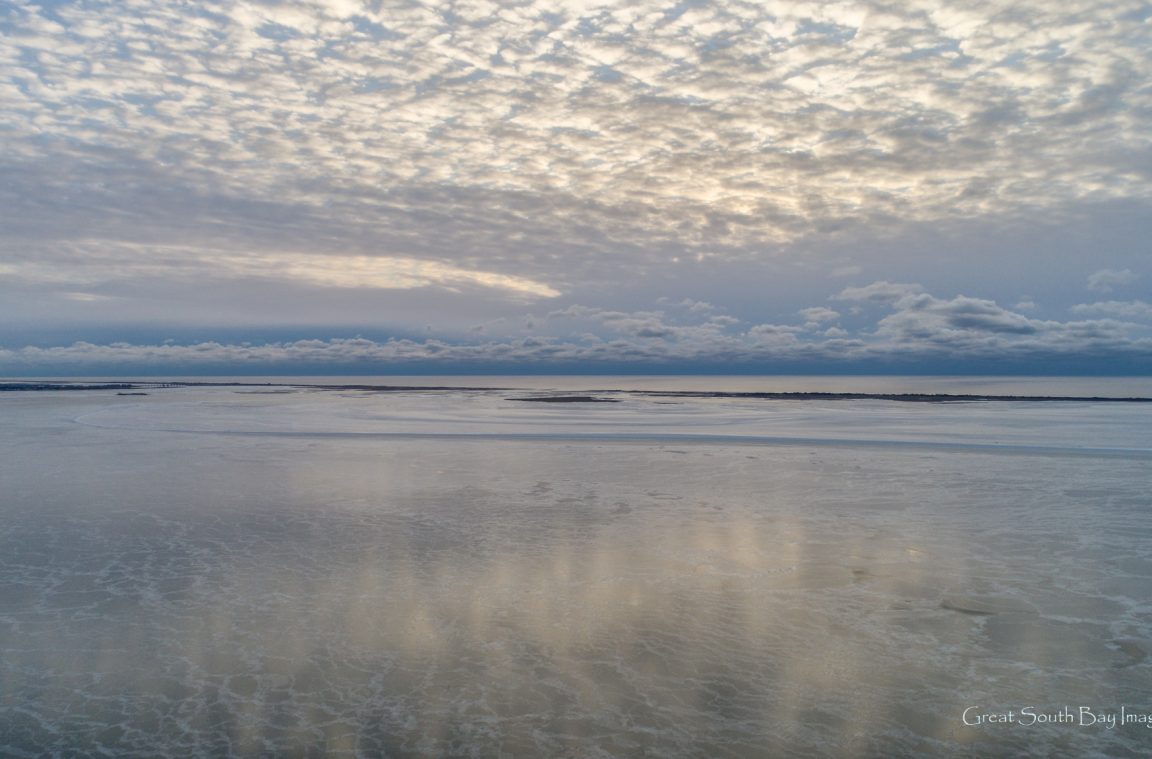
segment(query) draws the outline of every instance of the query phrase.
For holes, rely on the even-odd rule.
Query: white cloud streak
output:
[[[526,297],[556,297],[561,293],[546,284],[523,277],[465,269],[445,263],[408,257],[328,254],[318,255],[278,251],[235,251],[176,245],[148,245],[119,241],[87,240],[57,246],[57,256],[38,256],[0,267],[0,278],[39,284],[94,284],[142,278],[167,279],[194,277],[204,280],[223,279],[281,280],[319,287],[390,290],[436,287],[451,290],[470,287],[491,288]]]

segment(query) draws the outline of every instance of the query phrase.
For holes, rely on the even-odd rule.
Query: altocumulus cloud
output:
[[[1148,174],[1132,156],[1150,157],[1139,109],[1150,70],[1141,3],[1077,1],[1016,12],[1012,3],[973,1],[902,6],[880,3],[712,3],[705,5],[615,1],[573,4],[468,2],[161,2],[153,0],[45,4],[10,2],[3,17],[0,75],[8,191],[48,217],[65,213],[47,202],[53,195],[84,196],[84,207],[126,206],[139,190],[167,183],[204,199],[257,198],[316,214],[313,221],[373,230],[363,219],[422,213],[442,242],[460,242],[503,265],[493,232],[517,229],[527,242],[563,239],[584,224],[619,242],[673,241],[734,247],[795,238],[827,225],[876,217],[935,219],[1045,206],[1083,197],[1148,197]],[[540,265],[542,251],[525,244],[517,263]],[[423,255],[448,255],[437,245]]]

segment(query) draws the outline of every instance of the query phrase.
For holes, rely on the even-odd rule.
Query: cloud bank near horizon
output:
[[[848,287],[829,299],[849,306],[858,321],[871,320],[869,328],[843,329],[843,314],[824,305],[800,310],[791,324],[748,324],[705,302],[666,303],[656,310],[625,312],[577,306],[515,320],[502,319],[472,328],[473,337],[453,341],[440,338],[375,340],[361,337],[300,340],[258,344],[217,342],[142,344],[76,342],[68,346],[0,349],[0,370],[16,372],[48,368],[70,371],[87,367],[130,370],[143,366],[156,371],[234,367],[257,372],[292,366],[296,371],[362,370],[368,373],[387,373],[411,367],[570,368],[576,365],[624,367],[760,366],[785,371],[791,367],[821,365],[833,370],[855,365],[892,368],[942,360],[966,362],[987,369],[1001,363],[1016,366],[1022,361],[1049,361],[1088,356],[1123,362],[1132,369],[1152,371],[1152,307],[1143,302],[1082,304],[1077,310],[1107,317],[1061,321],[1034,319],[988,300],[963,296],[940,299],[917,285],[882,281],[863,287]]]

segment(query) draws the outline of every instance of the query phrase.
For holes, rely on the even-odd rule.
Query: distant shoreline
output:
[[[860,400],[875,400],[918,403],[999,402],[1087,402],[1152,403],[1152,397],[1052,396],[979,394],[912,393],[824,392],[771,392],[628,390],[601,389],[588,392],[617,394],[658,398],[819,401]],[[192,387],[226,387],[281,388],[336,391],[395,392],[461,391],[468,392],[503,392],[524,390],[520,388],[343,384],[318,384],[173,381],[169,382],[136,381],[108,383],[53,381],[24,382],[0,380],[0,392],[107,391],[137,391]],[[547,402],[604,402],[608,399],[562,392],[536,391],[534,396],[507,400]]]

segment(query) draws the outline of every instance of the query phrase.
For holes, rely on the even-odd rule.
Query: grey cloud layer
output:
[[[528,318],[518,325],[535,333],[513,337],[514,325],[492,323],[485,331],[504,333],[483,340],[399,339],[380,341],[361,338],[295,341],[257,345],[212,343],[151,345],[78,343],[48,348],[0,349],[0,370],[27,371],[35,368],[235,365],[254,367],[358,366],[369,370],[394,369],[410,364],[470,365],[608,365],[771,364],[780,369],[803,361],[832,368],[862,361],[991,361],[1090,356],[1131,362],[1136,368],[1152,369],[1152,324],[1110,318],[1061,321],[1033,319],[987,300],[962,296],[946,299],[923,292],[919,286],[881,282],[869,287],[848,288],[835,297],[839,301],[871,303],[870,308],[883,310],[871,327],[859,329],[854,337],[835,323],[842,315],[823,306],[801,310],[802,323],[749,325],[699,302],[676,303],[659,310],[626,312],[576,306]],[[1125,315],[1149,318],[1148,303],[1097,304],[1099,312],[1139,311]],[[875,292],[903,290],[895,299],[875,300]]]

